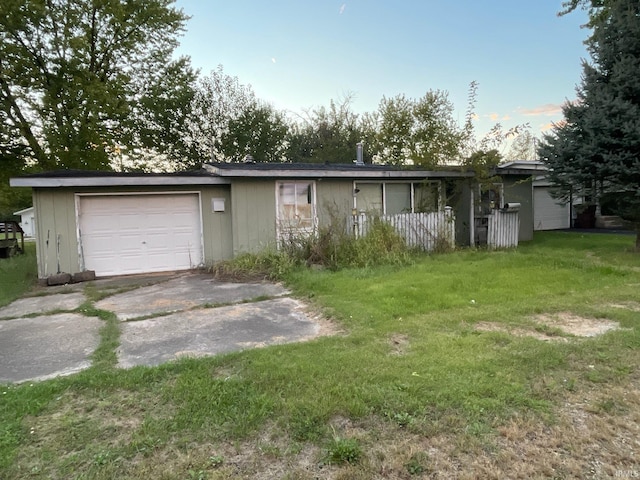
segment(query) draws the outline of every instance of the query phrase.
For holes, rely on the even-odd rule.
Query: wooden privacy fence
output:
[[[508,211],[494,210],[492,214],[488,215],[487,244],[489,248],[509,248],[518,246],[519,230],[520,223],[518,211]]]
[[[444,211],[425,213],[409,213],[377,216],[364,213],[349,217],[349,229],[358,237],[366,235],[373,223],[378,220],[387,223],[392,226],[405,241],[408,246],[419,248],[426,251],[432,251],[439,247],[448,247],[453,248],[455,244],[455,228],[454,215],[451,207],[445,207]]]

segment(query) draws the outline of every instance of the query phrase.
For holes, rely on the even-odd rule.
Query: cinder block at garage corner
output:
[[[72,281],[73,283],[77,283],[95,280],[96,276],[95,271],[91,270],[86,270],[86,271],[75,273],[72,276]]]
[[[62,285],[70,283],[72,278],[71,274],[67,273],[61,273],[53,275],[52,275],[48,277],[47,282],[48,286]]]

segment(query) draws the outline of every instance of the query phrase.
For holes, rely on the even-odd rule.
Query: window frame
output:
[[[416,206],[415,203],[415,191],[416,185],[421,185],[425,184],[434,185],[437,187],[438,206],[437,211],[444,210],[445,202],[442,195],[443,189],[443,184],[441,179],[426,179],[422,181],[413,181],[409,182],[400,180],[393,181],[359,180],[353,180],[353,210],[359,214],[368,213],[365,211],[360,211],[358,208],[357,201],[358,185],[367,184],[381,185],[382,197],[381,201],[382,207],[381,215],[387,215],[387,196],[386,189],[388,184],[402,184],[410,186],[410,212],[405,213],[415,213]]]

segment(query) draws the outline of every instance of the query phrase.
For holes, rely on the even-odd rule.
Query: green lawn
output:
[[[25,250],[24,254],[19,254],[9,258],[0,258],[0,306],[3,306],[18,298],[34,286],[37,276],[35,243],[28,241],[25,245]]]
[[[621,473],[640,476],[638,436],[640,432],[640,298],[640,255],[629,252],[634,240],[629,236],[546,233],[512,251],[467,251],[420,257],[411,266],[332,271],[296,270],[287,280],[294,293],[331,322],[335,334],[300,344],[270,347],[206,359],[189,359],[155,368],[113,369],[113,350],[118,346],[113,317],[85,306],[85,311],[104,319],[103,343],[94,368],[71,377],[34,384],[0,387],[0,478],[194,478],[205,479],[260,478],[533,478],[609,478]],[[594,337],[573,336],[560,329],[564,322],[575,326],[615,321],[620,328]]]

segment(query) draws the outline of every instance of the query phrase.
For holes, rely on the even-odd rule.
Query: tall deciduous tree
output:
[[[351,106],[353,99],[353,94],[348,94],[337,101],[331,100],[328,108],[324,106],[308,111],[304,117],[291,126],[290,143],[288,157],[294,161],[314,163],[352,163],[356,157],[356,144],[363,139],[359,115],[353,112]]]
[[[274,109],[271,105],[260,102],[256,102],[242,111],[238,117],[229,121],[227,131],[221,137],[221,148],[225,159],[232,161],[240,161],[249,157],[258,162],[280,163],[286,160],[288,126],[282,114]]]
[[[247,155],[260,162],[281,162],[286,158],[288,126],[283,115],[272,106],[258,99],[250,86],[242,84],[238,78],[225,74],[221,65],[207,76],[200,79],[197,84],[195,97],[191,106],[192,111],[189,123],[189,139],[187,143],[191,145],[200,161],[208,159],[221,162],[236,162],[244,160]]]
[[[449,101],[447,92],[438,90],[428,92],[420,99],[410,99],[403,95],[390,98],[383,97],[378,108],[378,131],[376,141],[378,148],[374,155],[377,161],[383,163],[400,165],[408,162],[425,167],[431,167],[458,160],[463,139],[463,129],[458,125],[453,116],[453,104]]]
[[[250,86],[241,84],[237,78],[224,73],[222,65],[215,70],[211,71],[210,74],[198,80],[195,95],[192,106],[193,114],[190,123],[190,140],[201,157],[224,162],[226,159],[222,144],[224,136],[229,134],[230,123],[238,119],[257,102],[256,96]]]
[[[550,168],[550,179],[563,188],[565,196],[570,195],[569,185],[582,187],[597,200],[607,193],[614,193],[625,200],[618,213],[640,226],[640,3],[636,0],[608,0],[606,4],[606,18],[601,17],[594,25],[593,34],[587,42],[593,63],[585,63],[582,82],[578,89],[578,101],[574,104],[566,104],[563,110],[566,121],[556,126],[550,135],[546,136],[540,150],[540,154]],[[635,246],[640,250],[640,227]]]
[[[172,6],[172,0],[3,0],[0,4],[0,106],[12,132],[19,135],[19,143],[26,148],[21,153],[22,160],[44,169],[67,168],[110,169],[116,152],[125,145],[130,156],[142,151],[172,156],[172,132],[167,131],[173,119],[167,119],[163,110],[170,99],[187,95],[194,77],[187,60],[171,58],[187,17]]]

